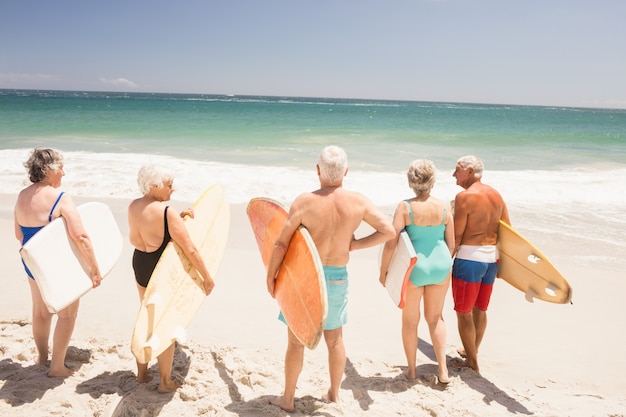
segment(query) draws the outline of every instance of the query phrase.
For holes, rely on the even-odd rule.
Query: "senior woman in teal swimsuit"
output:
[[[35,148],[25,164],[32,184],[21,191],[18,196],[14,211],[15,235],[22,245],[55,218],[62,216],[66,222],[69,235],[76,244],[90,269],[90,276],[94,288],[100,285],[102,279],[90,239],[84,228],[78,211],[70,196],[58,190],[64,173],[62,155],[53,149]],[[65,358],[77,315],[79,304],[78,300],[57,313],[58,320],[54,330],[52,355],[48,377],[66,377],[72,375],[73,371],[65,366]],[[40,293],[35,279],[25,265],[31,292],[33,317],[32,330],[38,353],[37,363],[47,364],[49,351],[48,345],[51,327],[52,313],[49,313]]]
[[[420,317],[420,303],[424,298],[424,316],[429,328],[431,339],[438,363],[438,382],[445,384],[449,382],[445,351],[446,341],[446,329],[442,314],[446,294],[450,284],[452,253],[454,249],[454,226],[449,204],[429,195],[435,183],[436,168],[431,161],[422,159],[411,162],[407,175],[409,184],[416,196],[408,200],[400,201],[394,215],[393,224],[396,231],[396,238],[385,243],[381,264],[380,282],[385,286],[387,270],[398,241],[399,233],[405,228],[416,251],[418,260],[411,274],[407,291],[406,302],[402,312],[402,339],[408,364],[407,377],[412,380],[416,379],[416,355],[418,344],[417,330]]]

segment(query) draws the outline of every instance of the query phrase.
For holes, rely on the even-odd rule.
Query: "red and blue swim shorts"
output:
[[[475,307],[483,311],[487,310],[492,292],[495,279],[497,274],[498,266],[497,262],[484,262],[455,258],[452,270],[452,291],[455,311],[462,313],[469,313]]]

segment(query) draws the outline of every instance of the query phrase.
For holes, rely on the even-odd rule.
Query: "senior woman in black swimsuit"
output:
[[[187,215],[193,216],[193,211],[189,208],[178,214],[163,203],[169,200],[174,190],[173,183],[173,175],[166,170],[152,165],[141,167],[138,173],[138,184],[143,196],[131,202],[128,209],[129,233],[130,242],[135,248],[133,256],[133,267],[140,300],[142,299],[153,271],[160,257],[170,240],[175,241],[183,250],[185,254],[202,277],[206,294],[210,294],[214,286],[214,282],[204,262],[189,235],[182,219]],[[173,392],[179,387],[179,383],[172,379],[171,372],[175,345],[173,344],[157,357],[160,374],[159,392]],[[138,382],[147,382],[152,379],[148,371],[148,364],[141,364],[137,362],[138,371],[137,378]]]
[[[29,177],[32,184],[21,191],[18,196],[14,211],[15,235],[22,245],[55,218],[61,217],[65,219],[69,236],[76,244],[90,269],[90,276],[94,288],[100,285],[102,279],[91,241],[83,226],[78,210],[69,195],[59,190],[64,173],[62,155],[53,149],[35,148],[25,164]],[[48,376],[53,377],[69,377],[74,371],[66,367],[64,362],[78,312],[79,299],[56,314],[58,319],[54,330],[52,355]],[[47,364],[49,351],[48,345],[53,314],[49,312],[43,300],[34,277],[24,264],[31,291],[33,320],[32,325],[33,336],[38,352],[37,363]]]

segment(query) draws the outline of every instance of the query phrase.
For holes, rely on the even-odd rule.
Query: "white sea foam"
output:
[[[591,246],[616,245],[623,250],[626,246],[623,237],[626,233],[626,168],[615,167],[604,169],[580,169],[552,171],[486,171],[483,180],[500,191],[507,202],[513,223],[524,230],[561,239],[584,239]],[[297,168],[261,166],[197,161],[164,156],[123,153],[64,152],[66,175],[63,180],[63,189],[77,196],[99,198],[133,199],[139,196],[135,175],[142,165],[152,163],[166,166],[176,172],[174,200],[193,202],[210,184],[220,183],[225,187],[229,203],[245,205],[252,197],[263,196],[270,197],[289,205],[298,194],[318,187],[315,169],[306,170]],[[365,194],[378,206],[391,214],[399,201],[413,195],[407,185],[405,172],[371,172],[350,170],[344,182],[345,187]],[[22,163],[28,158],[29,149],[0,150],[0,193],[14,194],[29,183]],[[443,200],[452,200],[461,189],[456,184],[451,171],[441,170],[433,194]]]
[[[66,174],[62,186],[77,196],[118,198],[124,199],[137,197],[136,175],[138,168],[145,164],[152,163],[165,165],[176,173],[176,199],[191,201],[209,185],[218,182],[225,186],[231,203],[246,203],[252,196],[267,195],[287,203],[304,191],[316,188],[318,184],[315,171],[288,167],[276,167],[210,162],[181,159],[166,156],[123,153],[104,153],[64,152]],[[490,184],[501,192],[510,206],[525,209],[548,207],[563,213],[585,211],[600,216],[605,212],[620,211],[626,204],[625,168],[612,168],[607,170],[583,169],[552,171],[489,171],[484,174],[483,182]],[[394,206],[398,201],[411,195],[404,172],[368,172],[350,170],[345,181],[345,187],[367,194],[378,206]],[[16,193],[28,183],[23,163],[28,157],[29,149],[0,150],[0,193]],[[433,193],[442,199],[453,199],[455,194],[462,189],[456,185],[451,170],[438,172],[437,184]]]

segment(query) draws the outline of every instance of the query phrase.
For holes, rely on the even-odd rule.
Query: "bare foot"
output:
[[[443,365],[445,366],[440,366],[438,370],[438,383],[445,385],[447,385],[450,381],[447,366]]]
[[[161,381],[157,390],[160,393],[169,393],[174,392],[182,385],[179,381],[172,379],[171,379],[167,381]]]
[[[63,378],[68,377],[73,375],[75,371],[71,369],[64,366],[60,369],[50,369],[47,375],[49,377],[61,377]]]
[[[145,374],[138,374],[136,380],[140,383],[145,383],[149,382],[153,380],[153,376],[151,374],[147,373]]]
[[[41,353],[35,361],[35,364],[42,365],[46,365],[49,363],[47,354],[44,355],[42,354]]]
[[[407,380],[411,382],[414,382],[417,378],[415,370],[414,369],[411,373],[409,369],[406,369],[408,370],[402,372],[402,376]]]
[[[479,372],[478,364],[470,364],[468,360],[462,360],[458,358],[452,358],[450,361],[450,366],[457,368],[469,368]]]
[[[457,352],[461,358],[465,359],[467,356],[465,352],[464,348],[459,348],[458,347]]]
[[[278,407],[284,411],[291,413],[291,412],[295,412],[295,404],[286,404],[286,403],[283,396],[278,397],[278,396],[269,399],[269,404],[273,405]]]
[[[338,395],[336,395],[332,394],[330,388],[327,393],[322,396],[322,399],[329,402],[333,402],[335,403],[339,401]]]

